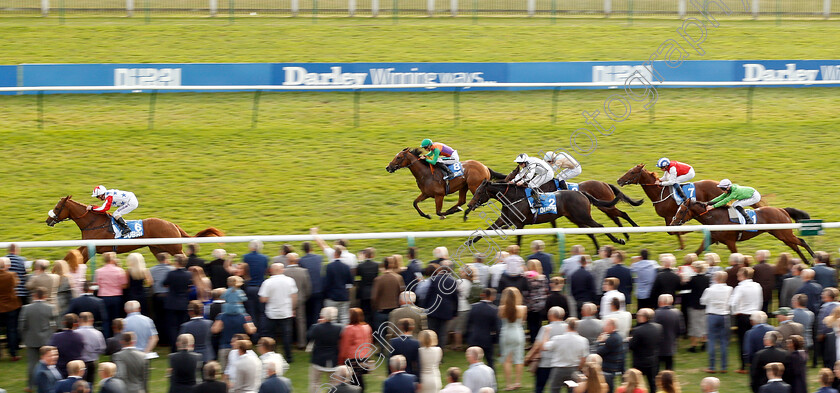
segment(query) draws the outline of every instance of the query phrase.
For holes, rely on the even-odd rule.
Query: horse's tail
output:
[[[493,170],[488,167],[489,168],[487,168],[491,176],[491,180],[504,179],[508,176],[507,175],[497,172]]]
[[[180,237],[184,238],[187,237],[191,237],[188,233],[183,230],[179,225],[175,224],[174,224],[179,231],[180,233]]]
[[[199,232],[194,236],[196,237],[222,237],[224,236],[224,232],[214,227],[210,227],[208,228],[203,230]]]
[[[600,200],[589,194],[585,192],[580,192],[587,197],[592,204],[598,207],[612,207],[616,205],[620,200],[618,196],[614,199],[611,201],[606,201]]]
[[[788,207],[789,208],[784,208],[784,209],[795,222],[800,222],[805,219],[810,219],[810,215],[806,212],[802,210],[794,208]]]
[[[634,200],[622,192],[617,186],[612,184],[607,184],[612,190],[616,196],[618,198],[622,201],[627,203],[633,206],[639,206],[643,204],[644,200],[642,199]]]

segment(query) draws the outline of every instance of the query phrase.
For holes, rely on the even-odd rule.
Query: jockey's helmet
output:
[[[428,139],[424,139],[421,143],[421,147],[423,147],[423,148],[431,146],[433,142],[431,141],[433,140],[426,138]]]
[[[516,163],[525,163],[529,157],[527,154],[523,153],[517,156],[514,161]]]
[[[669,165],[670,167],[670,161],[668,158],[664,157],[658,160],[657,167],[662,168],[667,168]]]
[[[95,187],[92,193],[92,197],[97,197],[106,193],[106,188],[102,185],[97,185],[99,186]]]
[[[730,188],[732,184],[732,182],[728,179],[724,179],[719,182],[718,187],[725,190]]]
[[[544,157],[544,161],[548,162],[552,162],[556,160],[558,155],[554,152],[552,151],[548,151],[550,152],[545,153]]]

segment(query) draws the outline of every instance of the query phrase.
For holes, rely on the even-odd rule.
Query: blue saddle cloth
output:
[[[744,217],[734,208],[730,206],[730,222],[737,223],[742,225],[747,224]],[[757,215],[755,210],[751,209],[745,209],[746,213],[750,218],[752,222],[749,224],[757,223]],[[747,232],[758,232],[755,230],[747,230]]]
[[[696,200],[696,191],[694,183],[681,184],[683,192],[689,200]],[[683,200],[678,193],[674,192],[673,187],[672,190],[673,196],[675,201],[678,205],[683,203]]]
[[[116,221],[113,217],[110,217],[111,221],[112,229],[115,235],[114,239],[130,239],[139,237],[143,236],[144,232],[143,221],[141,220],[137,220],[125,221],[131,231],[128,236],[122,236],[121,230]]]
[[[568,190],[575,191],[579,191],[579,185],[578,183],[574,183],[566,182],[566,184],[568,188]],[[554,179],[555,185],[557,190],[560,190],[560,180],[556,179]]]
[[[464,171],[462,166],[460,162],[457,162],[446,166],[450,169],[449,170],[453,173],[453,179],[464,175]]]
[[[538,195],[540,204],[540,206],[534,206],[532,197],[531,199],[532,192],[532,188],[526,188],[525,190],[527,199],[529,200],[529,204],[534,212],[538,215],[547,214],[557,214],[556,201],[556,193],[543,193]]]

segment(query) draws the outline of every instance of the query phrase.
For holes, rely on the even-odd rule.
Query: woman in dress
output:
[[[546,278],[542,271],[542,265],[540,261],[536,259],[531,259],[527,261],[527,270],[525,274],[528,284],[529,291],[525,298],[525,303],[527,307],[527,323],[532,346],[536,339],[537,333],[546,317],[545,313],[546,309],[546,300],[549,294],[548,285]]]
[[[77,249],[72,249],[65,258],[65,260],[69,267],[70,274],[73,278],[70,283],[71,288],[74,290],[75,294],[80,295],[84,292],[83,287],[86,277],[87,266],[83,261],[82,253]]]
[[[419,378],[421,386],[420,393],[436,393],[440,391],[442,386],[439,368],[442,358],[442,349],[438,346],[438,338],[436,333],[431,330],[422,330],[418,336],[420,347],[418,351],[420,368],[420,373]]]
[[[52,273],[58,276],[58,283],[56,293],[57,306],[58,310],[58,315],[62,316],[67,308],[70,301],[78,294],[74,294],[70,283],[75,279],[70,273],[70,268],[66,261],[62,260],[58,260],[53,264]]]
[[[127,267],[126,272],[129,284],[126,293],[125,301],[135,300],[140,303],[141,311],[141,315],[149,316],[147,300],[146,286],[152,284],[153,280],[150,273],[146,268],[146,264],[143,255],[139,253],[130,253],[126,259]]]
[[[504,372],[506,384],[505,390],[515,390],[521,387],[521,381],[524,365],[524,358],[525,336],[523,325],[527,312],[527,307],[522,304],[522,295],[516,287],[508,287],[503,290],[499,310],[499,315],[502,322],[499,342],[501,355],[500,362],[504,364]],[[517,369],[512,377],[512,373],[514,364]],[[511,383],[513,377],[515,382]]]
[[[368,371],[362,365],[366,362],[368,357],[372,354],[373,344],[372,327],[365,322],[364,314],[361,308],[351,308],[349,311],[349,324],[342,330],[339,346],[338,364],[345,364],[345,360],[350,360],[358,385],[363,393],[365,386],[363,375]]]

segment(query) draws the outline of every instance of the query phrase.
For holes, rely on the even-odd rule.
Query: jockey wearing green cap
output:
[[[448,167],[448,165],[459,162],[458,152],[445,144],[438,142],[433,142],[429,139],[424,139],[421,143],[421,147],[430,153],[425,156],[425,160],[430,164],[439,167],[444,173],[444,180],[450,180],[454,175]]]

